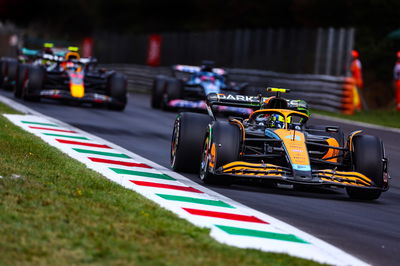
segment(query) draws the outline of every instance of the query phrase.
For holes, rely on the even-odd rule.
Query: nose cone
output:
[[[84,85],[82,84],[70,84],[70,90],[71,96],[75,97],[76,98],[80,98],[84,97]]]

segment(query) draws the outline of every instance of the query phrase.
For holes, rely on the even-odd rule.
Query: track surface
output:
[[[242,184],[234,185],[228,188],[213,186],[206,186],[214,190],[248,206],[271,215],[318,237],[373,265],[399,265],[400,255],[400,134],[376,129],[361,128],[368,134],[380,136],[384,141],[389,162],[389,173],[392,177],[391,188],[388,192],[383,193],[380,199],[374,202],[359,202],[349,200],[344,190],[338,189],[321,189],[309,191],[294,191],[287,189],[281,189],[249,184]],[[108,140],[164,166],[169,167],[169,151],[173,122],[177,113],[165,112],[151,109],[149,105],[149,99],[148,95],[131,94],[129,98],[129,104],[124,112],[116,112],[85,106],[77,106],[65,105],[51,101],[44,101],[40,103],[20,102],[35,110],[63,121]],[[311,119],[310,124],[328,124],[341,126],[346,133],[360,129],[347,124],[335,123],[318,119]],[[201,184],[196,175],[184,175],[197,182]],[[1,95],[12,98],[11,92],[0,91]]]

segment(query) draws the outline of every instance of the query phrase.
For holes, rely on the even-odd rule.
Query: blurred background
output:
[[[16,54],[16,47],[38,48],[45,42],[53,42],[57,45],[90,45],[89,53],[104,63],[148,64],[149,37],[160,37],[161,53],[158,64],[165,66],[173,64],[199,64],[202,59],[213,59],[218,66],[276,71],[280,73],[303,74],[317,74],[335,76],[348,76],[352,49],[358,50],[363,68],[364,86],[364,95],[370,108],[393,108],[394,104],[393,68],[396,61],[396,53],[400,48],[400,32],[396,34],[396,30],[400,29],[400,1],[396,0],[245,0],[188,0],[184,1],[128,0],[54,0],[50,1],[36,0],[0,0],[0,54],[10,56]]]

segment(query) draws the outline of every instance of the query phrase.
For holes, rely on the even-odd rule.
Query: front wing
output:
[[[56,99],[86,103],[105,103],[103,104],[113,103],[117,101],[113,98],[109,96],[101,94],[95,93],[85,93],[83,97],[73,97],[69,91],[64,90],[60,90],[54,89],[56,90],[44,90],[40,91],[40,97],[45,98]]]
[[[281,181],[286,183],[310,185],[330,186],[349,187],[358,187],[374,189],[380,189],[385,190],[381,187],[377,187],[371,179],[360,173],[352,171],[338,171],[330,169],[316,170],[312,170],[312,175],[309,179],[293,176],[291,169],[271,164],[248,163],[241,161],[237,161],[225,165],[215,170],[215,174],[232,176],[233,178],[244,179],[259,179]]]

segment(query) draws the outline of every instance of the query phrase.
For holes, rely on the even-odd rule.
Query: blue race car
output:
[[[227,82],[227,74],[225,70],[221,68],[214,68],[212,62],[204,61],[201,66],[175,65],[172,67],[173,75],[172,77],[161,75],[157,76],[154,80],[152,90],[151,105],[153,108],[167,110],[189,109],[197,111],[202,110],[206,110],[207,106],[205,100],[207,95],[211,93],[228,93],[232,95],[242,94],[248,83],[244,83],[239,85],[233,82]],[[245,115],[249,114],[252,110],[245,108],[240,108],[234,107],[222,106],[218,108],[218,112]]]

